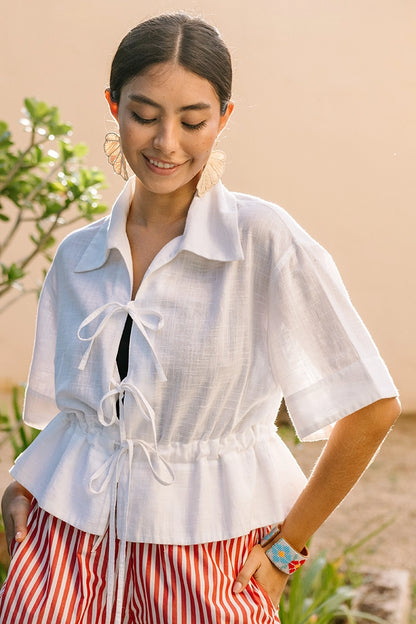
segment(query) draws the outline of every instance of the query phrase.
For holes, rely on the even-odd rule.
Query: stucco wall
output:
[[[401,391],[404,409],[416,412],[416,365],[414,233],[416,229],[415,190],[416,152],[416,4],[403,0],[313,0],[256,0],[204,0],[182,4],[154,0],[151,13],[146,4],[130,1],[74,0],[70,3],[49,0],[1,2],[2,34],[0,41],[1,119],[7,119],[22,145],[25,138],[17,121],[24,96],[35,96],[59,107],[63,117],[75,125],[74,139],[84,141],[91,147],[88,162],[108,171],[109,188],[104,197],[109,204],[121,188],[121,182],[111,172],[102,153],[103,134],[113,127],[103,96],[113,52],[122,36],[139,21],[163,10],[184,9],[199,13],[218,26],[231,49],[234,61],[236,110],[220,146],[229,154],[225,182],[232,189],[252,193],[280,203],[334,255],[354,302],[373,335]],[[35,302],[27,300],[0,316],[0,384],[4,387],[26,377],[34,330]]]

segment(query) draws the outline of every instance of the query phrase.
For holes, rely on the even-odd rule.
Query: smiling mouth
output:
[[[179,164],[160,161],[147,157],[145,157],[149,162],[152,165],[160,169],[171,169],[175,168],[179,166]]]

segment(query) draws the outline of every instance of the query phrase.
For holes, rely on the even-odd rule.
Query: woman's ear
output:
[[[220,119],[218,135],[220,134],[225,127],[234,109],[234,103],[230,100],[227,105],[227,107],[223,115],[221,115]]]
[[[111,97],[110,89],[106,87],[105,92],[105,97],[108,103],[110,110],[111,113],[114,119],[118,122],[118,103],[113,101]]]

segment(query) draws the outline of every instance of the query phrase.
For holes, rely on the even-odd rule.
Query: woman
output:
[[[4,516],[13,555],[9,575],[1,594],[0,619],[4,624],[60,621],[65,623],[278,622],[277,606],[289,574],[307,559],[306,542],[358,480],[400,412],[397,391],[373,343],[351,304],[330,256],[279,207],[259,199],[227,191],[220,182],[221,156],[212,148],[232,113],[230,56],[216,30],[199,19],[179,14],[161,16],[140,24],[123,39],[114,58],[106,98],[120,131],[121,151],[112,132],[106,141],[106,150],[116,170],[126,175],[123,154],[133,172],[109,216],[69,235],[61,245],[47,277],[40,302],[35,346],[25,401],[25,421],[43,431],[10,471],[16,479],[4,496]],[[297,464],[276,433],[273,421],[283,394],[301,439],[330,438],[307,484]],[[28,503],[32,506],[26,531]]]

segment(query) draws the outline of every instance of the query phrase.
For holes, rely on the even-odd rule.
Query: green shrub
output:
[[[37,256],[44,257],[49,264],[51,257],[51,249],[55,244],[56,230],[83,220],[90,221],[108,209],[100,201],[98,191],[104,187],[104,175],[96,168],[84,167],[83,160],[88,150],[85,144],[71,145],[72,126],[61,121],[58,109],[34,98],[27,98],[24,102],[22,124],[29,135],[28,143],[24,149],[16,149],[7,123],[0,120],[0,218],[1,226],[0,249],[0,297],[7,299],[0,312],[28,292],[39,292],[45,272],[37,282],[25,280],[30,265]],[[29,240],[24,252],[18,251],[11,245],[19,232],[24,232]]]
[[[23,421],[22,408],[24,386],[17,386],[12,388],[12,410],[10,415],[8,411],[2,408],[0,412],[0,431],[7,435],[1,440],[1,445],[8,443],[12,446],[15,459],[29,446],[39,433],[39,430],[26,426]]]
[[[291,578],[287,590],[282,597],[280,604],[280,614],[281,624],[340,624],[344,623],[355,624],[357,616],[362,619],[381,624],[388,624],[383,620],[372,615],[352,610],[351,603],[354,596],[354,588],[348,581],[346,574],[340,570],[339,562],[332,562],[328,560],[325,554],[321,553],[306,566],[296,571]]]

